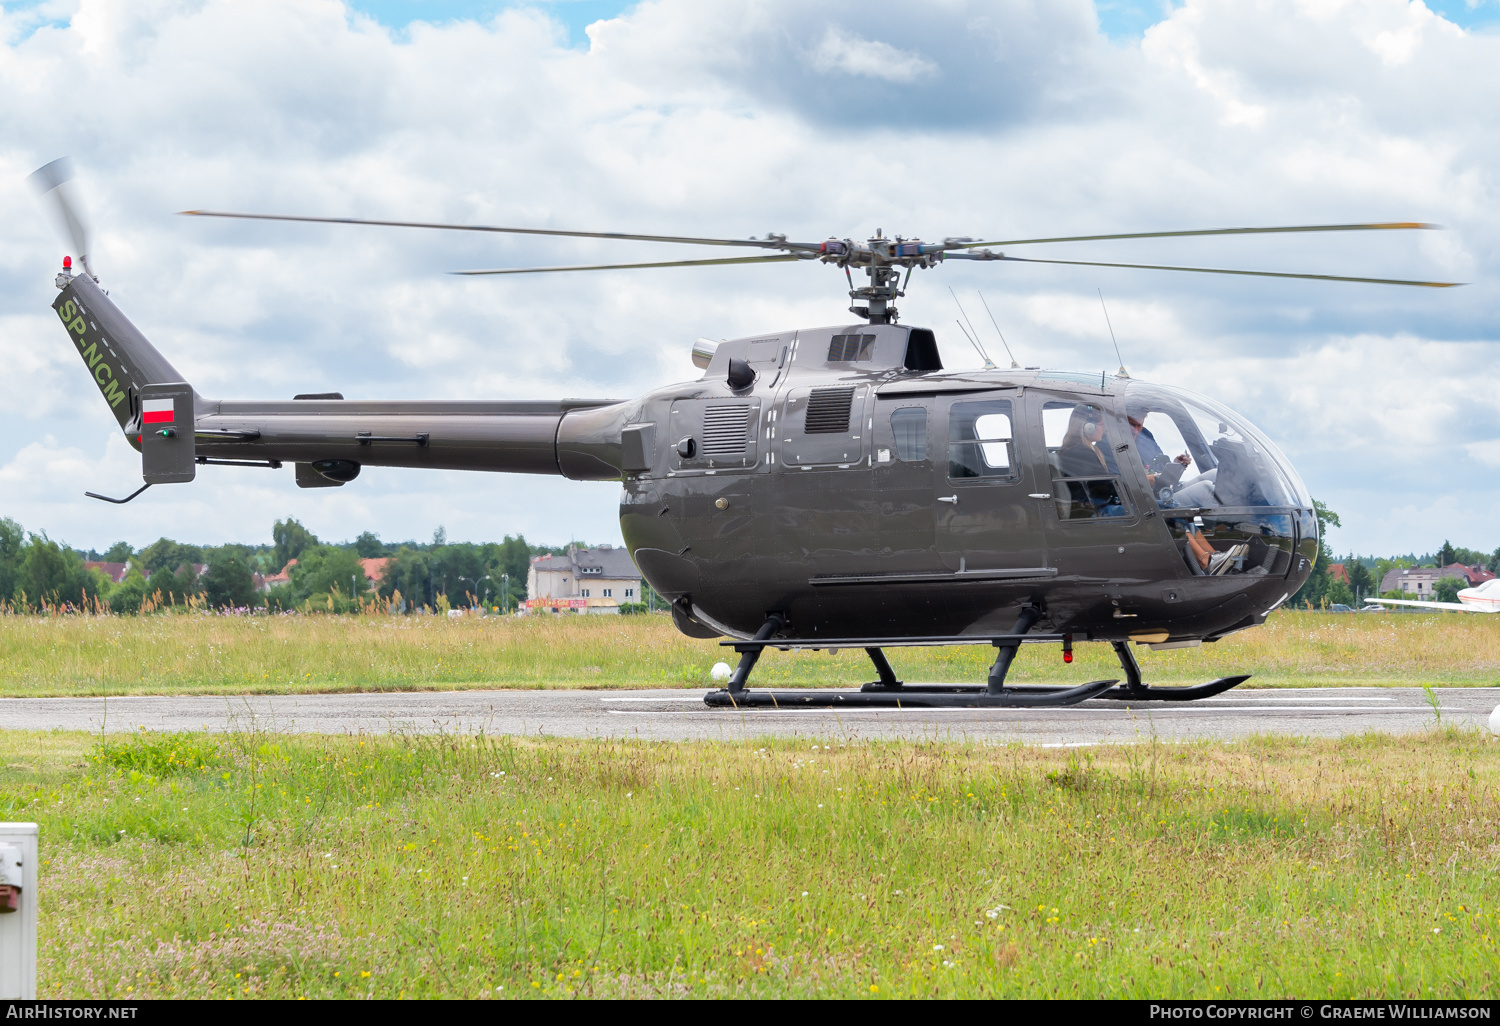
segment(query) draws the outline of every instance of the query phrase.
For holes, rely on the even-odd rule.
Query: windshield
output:
[[[1313,505],[1304,484],[1281,451],[1252,425],[1220,404],[1189,391],[1132,381],[1126,389],[1125,412],[1134,443],[1154,499],[1161,508],[1190,508],[1282,506],[1309,508]]]

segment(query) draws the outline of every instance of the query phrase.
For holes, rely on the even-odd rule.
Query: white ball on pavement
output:
[[[728,664],[724,662],[718,662],[712,668],[710,674],[712,680],[717,681],[726,681],[730,679],[732,672]]]

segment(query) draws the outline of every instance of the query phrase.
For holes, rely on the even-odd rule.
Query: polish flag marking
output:
[[[157,399],[148,399],[143,401],[143,410],[142,423],[147,424],[170,423],[174,422],[174,401],[172,397]]]

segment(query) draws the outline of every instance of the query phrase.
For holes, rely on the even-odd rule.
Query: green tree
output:
[[[354,543],[354,549],[361,558],[378,558],[385,555],[385,547],[381,542],[378,535],[369,531],[365,531],[358,536]]]
[[[196,597],[200,592],[193,567],[190,563],[183,563],[175,571],[167,567],[163,567],[153,572],[147,580],[145,590],[145,597],[155,604],[157,608],[183,606],[187,604],[190,597]]]
[[[97,597],[102,577],[85,568],[83,558],[71,549],[53,542],[44,535],[30,535],[24,549],[24,553],[17,571],[12,596],[17,605],[31,609],[38,609],[45,605],[71,605],[76,607],[88,604]]]
[[[206,601],[215,608],[237,608],[254,606],[257,597],[252,572],[242,556],[221,550],[211,557],[201,582]]]
[[[1432,593],[1434,601],[1453,603],[1458,602],[1458,591],[1468,587],[1468,583],[1466,579],[1454,577],[1445,577],[1438,580],[1434,585]]]
[[[319,544],[319,539],[296,520],[289,517],[284,521],[277,520],[273,527],[274,561],[277,572],[285,567],[291,559],[300,559],[301,555],[306,549]]]
[[[1318,549],[1311,575],[1292,597],[1290,605],[1312,608],[1320,606],[1328,598],[1329,584],[1327,569],[1331,556],[1327,541],[1328,528],[1342,526],[1338,515],[1319,501],[1314,500],[1314,510],[1318,525]]]
[[[409,610],[433,605],[435,590],[432,569],[433,559],[431,553],[403,546],[385,566],[379,587],[379,595],[390,600],[398,592]]]
[[[1458,561],[1458,555],[1454,548],[1446,538],[1437,555],[1437,566],[1444,567]]]
[[[25,532],[21,525],[7,518],[0,518],[0,601],[9,601],[15,592],[15,587],[24,553]]]
[[[204,561],[202,547],[180,543],[164,537],[142,549],[137,557],[147,575],[154,575],[159,571],[165,569],[175,573],[183,564],[198,564]]]
[[[1500,546],[1495,551],[1490,557],[1486,565],[1488,570],[1492,572],[1500,573]]]
[[[320,597],[337,595],[346,600],[355,597],[368,594],[368,587],[358,555],[350,550],[324,545],[303,549],[298,563],[291,571],[291,582],[298,604]]]
[[[1360,601],[1372,595],[1376,583],[1370,570],[1359,557],[1351,555],[1345,564],[1349,580],[1349,585],[1354,594],[1355,601]]]
[[[264,595],[264,601],[267,609],[273,611],[288,611],[296,609],[299,603],[294,586],[288,583],[271,587]]]
[[[101,562],[129,563],[135,553],[129,542],[119,541],[110,547],[102,556]]]
[[[509,577],[509,602],[507,608],[513,610],[527,598],[526,583],[533,550],[521,534],[514,537],[507,536],[501,544],[501,552],[498,570]],[[494,577],[499,578],[501,573],[497,573]]]
[[[1351,587],[1338,578],[1331,578],[1328,585],[1327,599],[1330,604],[1353,605],[1355,600]]]
[[[147,579],[133,566],[119,584],[114,586],[107,594],[107,602],[114,613],[139,613],[146,593]]]

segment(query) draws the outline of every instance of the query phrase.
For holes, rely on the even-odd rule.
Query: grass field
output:
[[[488,618],[174,615],[123,617],[0,616],[0,695],[155,694],[490,688],[707,686],[712,663],[736,658],[716,643],[683,637],[665,616]],[[1433,684],[1447,686],[1500,684],[1500,617],[1462,615],[1340,615],[1278,611],[1267,624],[1198,649],[1158,653],[1136,649],[1153,683],[1187,684],[1235,673],[1254,673],[1248,686]],[[755,684],[804,685],[855,684],[874,677],[864,653],[772,653],[757,666]],[[1120,675],[1108,645],[1079,645],[1073,665],[1063,665],[1057,645],[1025,646],[1011,674],[1015,682],[1076,682]],[[912,682],[982,681],[994,650],[977,647],[891,651],[897,673]]]
[[[1493,997],[1500,983],[1497,859],[1500,854],[1500,743],[1485,734],[1434,729],[1424,735],[1317,741],[1266,738],[1228,745],[1138,745],[1074,751],[946,744],[662,744],[455,737],[149,736],[113,740],[62,733],[0,733],[3,817],[41,823],[41,997],[822,996]]]

